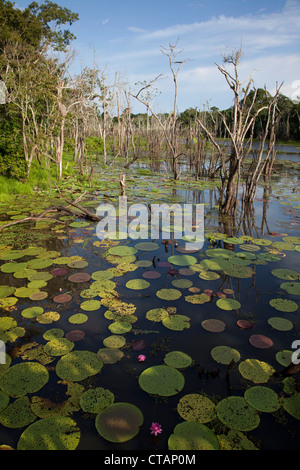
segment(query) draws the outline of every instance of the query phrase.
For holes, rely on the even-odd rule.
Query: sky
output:
[[[141,0],[55,0],[60,6],[66,7],[79,14],[79,20],[69,28],[77,36],[72,46],[76,51],[76,58],[72,66],[76,74],[82,67],[92,66],[95,61],[98,67],[105,72],[109,84],[114,82],[116,72],[122,83],[128,84],[132,92],[137,91],[139,82],[150,81],[162,74],[163,78],[156,83],[157,92],[151,103],[155,112],[169,112],[173,109],[174,86],[167,56],[161,52],[176,44],[177,61],[184,61],[178,74],[178,113],[190,107],[201,109],[214,106],[224,110],[232,105],[233,94],[216,65],[223,65],[222,56],[242,47],[243,55],[239,68],[241,82],[251,74],[256,88],[266,87],[269,92],[274,94],[277,83],[282,85],[281,92],[291,98],[300,95],[300,0],[152,0],[148,2]],[[32,0],[16,0],[15,4],[17,8],[25,8]],[[144,112],[145,108],[134,100],[134,112]]]

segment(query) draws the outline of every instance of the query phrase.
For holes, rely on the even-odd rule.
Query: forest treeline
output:
[[[95,64],[91,67],[85,67],[77,74],[71,73],[74,54],[71,45],[76,38],[67,28],[79,19],[77,14],[48,0],[41,4],[33,2],[23,11],[7,0],[0,0],[0,99],[5,99],[5,104],[0,104],[0,175],[21,180],[29,177],[33,163],[50,170],[54,168],[58,180],[62,179],[65,150],[70,153],[81,174],[92,168],[94,159],[104,165],[111,165],[122,160],[127,168],[135,161],[143,157],[154,162],[164,158],[177,180],[181,174],[178,165],[179,158],[185,154],[192,162],[196,178],[203,176],[220,177],[225,197],[222,203],[225,208],[229,184],[241,174],[244,160],[250,153],[253,141],[257,139],[264,146],[269,142],[269,156],[274,160],[274,139],[287,140],[300,140],[300,105],[277,91],[274,97],[265,89],[255,89],[251,75],[242,89],[237,72],[242,51],[234,51],[231,56],[223,57],[223,64],[233,66],[235,75],[230,75],[223,66],[218,67],[233,91],[233,106],[223,111],[216,108],[190,108],[181,113],[177,112],[177,76],[184,61],[178,61],[176,45],[171,45],[162,51],[168,59],[170,70],[173,74],[174,92],[173,110],[168,114],[155,114],[152,104],[156,96],[159,77],[148,83],[126,84],[117,70],[114,77],[109,77],[104,69]],[[256,178],[270,167],[261,166],[262,156],[256,153],[256,166],[253,171]],[[145,113],[133,114],[135,101],[145,104]],[[231,143],[230,155],[219,142],[226,139]],[[206,156],[207,142],[211,150],[208,162]]]

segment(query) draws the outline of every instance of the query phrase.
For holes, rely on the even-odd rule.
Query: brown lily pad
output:
[[[225,323],[223,321],[216,319],[209,319],[202,321],[201,325],[205,330],[216,333],[224,331],[225,327]]]
[[[255,335],[250,336],[249,341],[252,346],[263,349],[269,348],[273,346],[273,341],[269,338],[263,335],[259,334],[255,334]]]
[[[71,282],[77,283],[81,283],[88,282],[91,278],[90,274],[86,273],[75,273],[77,274],[73,274],[67,278]]]
[[[68,294],[61,294],[59,295],[54,297],[54,302],[61,303],[65,303],[69,302],[72,298],[72,296]]]

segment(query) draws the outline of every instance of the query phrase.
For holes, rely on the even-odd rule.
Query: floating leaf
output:
[[[98,358],[96,353],[89,351],[72,351],[67,354],[61,357],[58,362],[56,368],[56,374],[62,379],[75,382],[83,380],[88,377],[93,376],[100,372],[102,368],[103,364]]]
[[[169,263],[180,266],[189,266],[194,264],[197,263],[197,259],[195,257],[188,255],[176,255],[168,257],[168,261]]]
[[[41,389],[49,380],[49,374],[47,369],[41,364],[33,362],[28,362],[24,363],[20,363],[12,366],[8,369],[0,377],[0,387],[3,392],[12,397],[16,398],[24,396],[28,393],[33,393]]]
[[[170,301],[179,299],[182,295],[182,294],[179,290],[175,289],[161,289],[156,292],[157,297],[158,297],[163,300],[167,300]]]
[[[80,308],[85,311],[94,311],[98,310],[101,306],[101,302],[97,300],[89,300],[80,304]]]
[[[190,327],[190,318],[186,316],[182,315],[175,314],[163,319],[162,322],[165,327],[171,330],[177,331],[181,331],[185,329],[189,329]]]
[[[113,364],[119,361],[124,357],[124,353],[118,349],[108,348],[100,348],[97,353],[97,357],[105,364]]]
[[[116,246],[109,249],[109,254],[123,257],[124,256],[128,256],[136,254],[138,250],[136,248],[132,247],[125,246],[123,245],[119,245],[121,246]]]
[[[247,402],[243,397],[237,396],[231,396],[224,399],[219,402],[216,407],[217,415],[221,422],[230,428],[241,431],[250,431],[258,427],[260,423],[260,418],[257,412],[253,408],[249,406]]]
[[[279,298],[275,298],[277,299],[271,299],[269,302],[269,304],[277,310],[279,311],[286,312],[293,312],[299,309],[297,303],[291,300]]]
[[[238,367],[239,371],[243,377],[256,383],[264,383],[268,381],[271,376],[276,370],[269,364],[263,361],[260,361],[256,359],[247,359],[240,363]]]
[[[286,396],[283,400],[283,401],[282,405],[285,411],[294,418],[298,420],[300,420],[300,393],[298,392],[297,392],[292,395],[293,396],[286,398]]]
[[[75,421],[68,417],[60,417],[52,417],[39,420],[27,427],[21,435],[17,446],[17,450],[76,450],[80,441],[80,431]]]
[[[132,324],[128,322],[122,321],[116,321],[110,325],[108,327],[110,331],[114,334],[123,334],[132,330]]]
[[[284,318],[278,317],[272,317],[268,319],[268,323],[275,329],[281,331],[290,331],[293,327],[293,323],[289,320]]]
[[[190,422],[207,423],[213,420],[216,416],[216,407],[212,400],[205,396],[201,394],[187,394],[180,399],[177,406],[177,410],[180,416],[185,420]]]
[[[117,443],[121,443],[126,442],[134,438],[138,433],[144,421],[144,418],[142,413],[138,407],[129,403],[124,403],[115,403],[106,408],[96,416],[95,425],[100,436],[110,442]]]
[[[263,349],[269,348],[273,346],[273,342],[271,339],[264,335],[259,334],[255,334],[250,336],[249,341],[251,345],[258,348]]]
[[[211,351],[211,355],[215,361],[221,364],[224,364],[229,365],[233,359],[235,363],[239,362],[240,358],[241,358],[240,354],[237,350],[232,348],[228,346],[215,346]]]
[[[103,343],[105,347],[115,349],[121,348],[126,344],[126,340],[123,336],[119,335],[113,335],[108,337],[103,340]]]
[[[278,278],[289,281],[299,281],[300,279],[300,273],[297,272],[291,269],[288,269],[280,268],[278,269],[274,269],[271,271],[272,275],[273,275]]]
[[[248,404],[257,410],[263,412],[271,413],[276,411],[281,407],[278,396],[276,392],[269,388],[264,386],[255,386],[245,390],[244,397]]]
[[[30,307],[23,310],[22,309],[21,315],[25,318],[35,318],[40,315],[44,313],[44,309],[42,307],[34,306],[35,307]]]
[[[168,311],[162,308],[156,308],[150,310],[146,313],[146,317],[149,321],[158,322],[162,321],[163,320],[169,316],[169,315]]]
[[[216,319],[207,319],[203,321],[202,320],[201,324],[204,329],[208,331],[217,333],[220,332],[224,331],[226,326],[224,322],[220,320]]]
[[[240,302],[239,302],[236,300],[229,298],[222,298],[217,300],[216,304],[220,309],[229,311],[232,310],[236,310],[240,308],[241,306]]]
[[[83,393],[80,398],[80,404],[83,411],[90,413],[99,413],[109,406],[113,404],[114,400],[114,394],[110,391],[106,389],[100,387],[96,387],[88,390]]]
[[[149,282],[142,279],[132,279],[126,283],[126,287],[130,289],[136,290],[140,290],[148,288],[150,285],[150,283]]]
[[[44,346],[44,350],[48,355],[53,356],[62,356],[70,352],[74,347],[74,343],[69,340],[66,338],[54,338],[47,342],[48,343]]]
[[[146,251],[156,251],[158,248],[159,250],[159,245],[157,243],[151,242],[140,242],[135,245],[135,247],[137,250]]]
[[[300,283],[294,282],[285,282],[280,285],[280,288],[286,290],[289,294],[296,295],[300,295]]]
[[[13,403],[7,406],[0,414],[0,424],[5,427],[14,429],[21,428],[27,426],[36,420],[36,416],[31,410],[30,406],[30,402],[27,396],[25,396],[16,399]]]
[[[194,451],[201,450],[219,450],[219,443],[217,438],[213,431],[203,424],[196,422],[185,421],[176,425],[173,432],[168,440],[168,449],[172,451],[185,451],[190,450]]]
[[[164,361],[167,366],[173,367],[177,369],[182,369],[188,367],[192,364],[192,358],[187,354],[181,351],[172,351],[168,353],[167,353],[165,357],[164,356]]]
[[[195,304],[203,304],[209,302],[211,298],[210,297],[210,296],[205,293],[201,293],[203,294],[195,294],[193,295],[185,296],[185,300],[190,303]]]
[[[74,324],[80,324],[84,323],[88,320],[88,316],[84,314],[78,313],[73,315],[68,319],[69,323]]]
[[[185,381],[184,376],[178,370],[168,366],[164,365],[157,365],[144,370],[139,377],[138,381],[141,388],[146,392],[150,394],[162,396],[166,397],[168,396],[172,396],[178,393],[183,389]]]

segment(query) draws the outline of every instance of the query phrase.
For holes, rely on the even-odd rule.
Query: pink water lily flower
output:
[[[140,362],[144,362],[146,360],[146,356],[144,355],[139,355],[138,358],[139,363]]]
[[[154,436],[157,436],[158,433],[159,435],[162,431],[161,425],[159,423],[153,422],[151,428],[150,427],[151,433],[152,434],[154,434]]]

